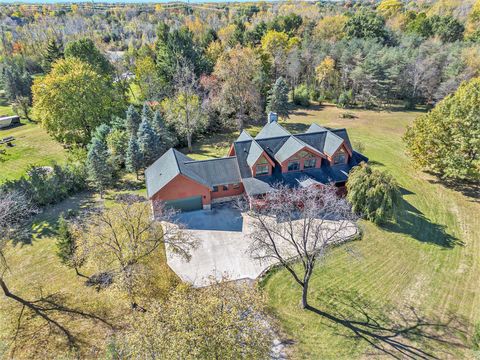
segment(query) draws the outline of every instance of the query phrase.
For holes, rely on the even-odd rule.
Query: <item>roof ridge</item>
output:
[[[213,158],[197,160],[191,159],[193,160],[184,162],[184,164],[188,164],[202,162],[212,161],[228,159],[233,159],[237,157],[235,156],[229,156],[225,157]]]

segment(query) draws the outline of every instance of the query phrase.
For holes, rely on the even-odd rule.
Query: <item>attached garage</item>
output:
[[[167,201],[165,201],[165,205],[166,207],[170,207],[181,211],[187,211],[200,210],[203,208],[202,203],[202,196],[195,196],[193,197],[185,198]]]

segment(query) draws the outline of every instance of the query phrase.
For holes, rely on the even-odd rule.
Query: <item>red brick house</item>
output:
[[[368,158],[353,150],[346,129],[327,129],[313,123],[305,133],[292,135],[274,120],[270,120],[254,139],[245,130],[231,146],[227,157],[198,161],[194,160],[172,148],[147,169],[145,173],[148,196],[154,206],[160,202],[181,210],[210,209],[212,204],[231,200],[244,194],[251,200],[259,199],[272,189],[273,184],[282,183],[292,187],[332,183],[340,188],[344,187],[350,169]]]

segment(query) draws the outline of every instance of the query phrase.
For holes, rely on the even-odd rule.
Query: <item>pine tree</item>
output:
[[[287,118],[289,117],[288,102],[288,87],[286,82],[283,77],[279,77],[276,81],[269,95],[268,99],[267,112],[273,112],[277,113],[280,117]]]
[[[165,151],[172,147],[176,145],[177,142],[175,136],[169,131],[159,110],[157,110],[154,115],[152,123],[152,127],[160,139],[161,143],[165,147],[161,150]]]
[[[141,115],[142,121],[144,117],[145,118],[151,123],[152,123],[154,116],[154,114],[150,106],[145,102],[143,106]]]
[[[127,110],[126,113],[126,127],[128,132],[130,136],[136,134],[138,130],[138,128],[141,122],[141,118],[139,113],[137,111],[133,105],[130,105]]]
[[[98,139],[97,138],[93,138],[91,143],[89,149],[87,157],[87,167],[89,176],[92,181],[100,192],[101,197],[103,197],[103,193],[106,187],[112,182],[113,174],[113,168],[109,160],[109,155],[106,144]]]
[[[62,52],[60,47],[57,45],[57,41],[53,38],[48,41],[47,48],[45,56],[45,66],[49,72],[53,63],[58,59],[62,58],[63,56],[63,52]]]
[[[161,154],[161,145],[160,140],[158,136],[155,132],[150,125],[149,121],[145,118],[143,118],[138,131],[137,136],[139,148],[143,159],[143,165],[145,168],[152,164]]]
[[[138,180],[138,173],[142,166],[143,162],[143,158],[137,140],[135,136],[131,136],[129,141],[128,148],[126,154],[126,167],[128,171],[133,172],[137,175]]]
[[[56,244],[57,248],[57,254],[63,264],[68,264],[72,258],[75,250],[74,240],[69,228],[68,223],[62,215],[61,215],[58,221],[57,236],[56,235],[57,240]]]
[[[96,138],[102,142],[105,142],[108,135],[111,131],[111,127],[109,125],[105,124],[102,124],[96,128],[92,138]]]

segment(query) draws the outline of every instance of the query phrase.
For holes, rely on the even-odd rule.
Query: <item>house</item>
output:
[[[10,116],[0,117],[0,129],[9,127],[13,125],[17,125],[20,124],[20,117],[16,115],[12,116]]]
[[[155,212],[160,202],[184,211],[200,209],[210,209],[212,204],[229,201],[245,194],[251,202],[260,201],[265,194],[272,190],[272,185],[282,183],[292,187],[334,183],[340,190],[344,189],[350,169],[368,158],[353,150],[346,129],[328,129],[313,123],[305,133],[291,134],[277,122],[275,114],[270,114],[268,122],[255,138],[244,130],[232,145],[226,157],[204,160],[194,160],[172,148],[145,170],[147,193]]]

